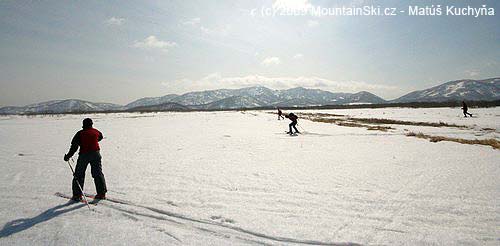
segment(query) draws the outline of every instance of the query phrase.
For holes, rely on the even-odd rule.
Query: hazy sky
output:
[[[141,97],[154,96],[198,90],[225,88],[236,88],[260,84],[275,89],[281,89],[299,86],[342,92],[370,91],[386,99],[393,99],[413,90],[426,88],[447,81],[466,78],[500,77],[500,1],[440,1],[433,4],[479,7],[483,4],[495,8],[495,16],[409,16],[403,13],[396,16],[262,16],[261,8],[276,8],[305,9],[319,7],[327,8],[371,5],[396,8],[407,11],[409,5],[427,6],[432,1],[318,1],[314,0],[210,1],[26,1],[0,1],[0,106],[21,105],[48,100],[74,98],[99,102],[127,103]]]

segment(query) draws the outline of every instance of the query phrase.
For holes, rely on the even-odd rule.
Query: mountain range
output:
[[[4,107],[0,108],[0,114],[14,114],[47,113],[57,113],[80,112],[87,112],[106,111],[115,110],[123,106],[115,104],[109,103],[96,103],[75,99],[68,99],[66,100],[56,100],[32,104],[20,107],[12,106]]]
[[[274,90],[261,86],[250,87],[238,89],[225,89],[189,92],[181,95],[171,94],[159,97],[148,97],[142,98],[125,105],[120,105],[109,103],[97,103],[73,99],[49,101],[20,107],[12,106],[0,108],[0,114],[61,113],[82,112],[117,111],[135,111],[148,110],[152,111],[185,110],[214,110],[248,108],[269,107],[298,107],[330,105],[374,104],[391,103],[457,101],[463,100],[472,101],[489,101],[500,100],[500,77],[481,80],[473,80],[467,79],[447,82],[437,86],[423,90],[415,91],[393,100],[387,101],[369,92],[363,91],[356,93],[335,93],[318,89],[308,89],[301,87],[283,90]]]
[[[464,100],[469,101],[492,101],[500,99],[500,78],[489,78],[491,79],[477,80],[469,80],[471,79],[453,81],[447,82],[431,88],[412,92],[405,95],[390,102],[400,103],[409,102],[431,102],[454,101],[460,101]]]

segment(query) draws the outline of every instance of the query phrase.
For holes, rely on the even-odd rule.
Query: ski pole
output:
[[[303,127],[302,128],[300,124],[296,124],[300,127],[298,128],[301,128],[302,131],[305,132],[305,129]]]
[[[76,182],[77,183],[80,190],[85,201],[85,203],[91,212],[91,209],[88,203],[88,201],[79,182],[77,179]],[[67,162],[70,168],[74,178],[76,179],[74,170],[71,164],[70,163],[69,159]],[[72,158],[71,159],[74,165],[74,162]]]

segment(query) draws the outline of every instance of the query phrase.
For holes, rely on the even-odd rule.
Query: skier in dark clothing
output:
[[[282,112],[278,107],[277,111],[278,109],[278,120],[279,120],[281,119],[279,118],[284,119]]]
[[[72,200],[81,200],[82,193],[78,186],[78,182],[83,190],[84,185],[85,173],[89,162],[91,166],[91,172],[97,192],[96,199],[105,199],[105,195],[107,191],[105,179],[102,171],[100,149],[98,142],[103,139],[102,133],[92,127],[93,123],[90,118],[85,118],[83,122],[82,130],[78,131],[74,136],[71,142],[71,146],[69,152],[64,155],[64,160],[68,161],[73,155],[77,151],[78,147],[80,148],[79,155],[75,169],[75,172],[72,184],[73,195]]]
[[[464,102],[466,101],[462,101],[462,107],[464,116],[467,117],[468,114],[471,118],[472,116],[472,114],[468,113],[468,107],[466,103]]]
[[[298,118],[299,117],[292,113],[290,113],[287,115],[284,116],[292,121],[289,125],[289,132],[286,132],[291,135],[293,134],[292,127],[295,129],[295,133],[300,133],[297,129],[296,127]]]

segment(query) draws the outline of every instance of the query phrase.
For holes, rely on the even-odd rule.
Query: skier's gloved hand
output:
[[[72,157],[67,154],[65,154],[63,159],[65,160],[63,161],[70,161],[68,160]]]

